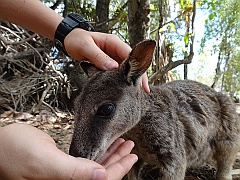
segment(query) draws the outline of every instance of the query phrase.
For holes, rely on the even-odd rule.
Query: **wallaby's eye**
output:
[[[105,103],[103,104],[98,108],[97,113],[96,115],[99,116],[111,118],[113,115],[115,111],[115,105],[112,103]]]

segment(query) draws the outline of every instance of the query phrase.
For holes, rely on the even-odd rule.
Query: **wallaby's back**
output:
[[[240,130],[239,120],[237,117],[235,106],[227,96],[217,92],[211,88],[198,82],[187,80],[182,80],[178,81],[175,81],[158,86],[151,87],[151,91],[150,95],[144,95],[145,97],[142,103],[142,117],[138,124],[130,131],[125,135],[136,142],[136,151],[140,151],[139,156],[146,161],[156,165],[160,162],[165,163],[164,159],[168,159],[169,164],[183,163],[181,161],[182,157],[187,159],[187,167],[202,165],[207,160],[217,152],[224,150],[225,152],[229,151],[229,146],[226,144],[223,145],[219,142],[229,140],[229,144],[233,144],[237,147],[239,143],[239,136]],[[164,153],[161,149],[165,149]],[[177,160],[180,162],[173,162]]]

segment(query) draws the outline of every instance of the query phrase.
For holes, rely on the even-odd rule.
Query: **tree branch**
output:
[[[173,69],[178,66],[182,64],[190,64],[193,58],[194,53],[189,53],[191,54],[182,60],[179,60],[170,62],[165,66],[163,67],[158,71],[153,74],[149,79],[149,83],[151,84],[166,73],[172,69]]]

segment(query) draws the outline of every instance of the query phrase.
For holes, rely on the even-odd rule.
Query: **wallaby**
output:
[[[226,95],[222,94],[203,84],[189,80],[179,80],[157,86],[151,86],[151,94],[146,94],[141,87],[141,75],[147,70],[151,63],[155,46],[155,41],[150,40],[146,40],[136,45],[131,52],[128,58],[121,64],[119,68],[107,71],[102,71],[98,69],[92,64],[85,62],[81,64],[89,79],[75,103],[75,127],[73,137],[70,148],[70,155],[79,156],[98,161],[108,148],[118,137],[122,136],[135,142],[134,153],[138,154],[139,160],[134,166],[129,174],[129,179],[140,179],[140,170],[142,162],[146,162],[159,167],[159,178],[162,180],[184,180],[186,168],[195,167],[202,165],[210,160],[215,160],[217,171],[216,176],[217,180],[232,180],[231,173],[233,164],[240,146],[240,124],[235,107],[231,101]]]

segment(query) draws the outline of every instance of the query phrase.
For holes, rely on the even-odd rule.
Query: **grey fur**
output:
[[[132,50],[128,59],[124,61],[120,68],[109,71],[100,71],[91,64],[83,63],[82,67],[90,77],[79,97],[77,98],[75,106],[75,128],[70,150],[70,155],[83,157],[98,161],[107,149],[118,137],[122,136],[135,142],[134,152],[139,156],[139,162],[134,166],[129,174],[129,179],[139,179],[139,170],[143,161],[160,167],[159,177],[163,180],[184,180],[186,168],[200,166],[207,162],[215,160],[217,168],[217,180],[232,180],[231,174],[232,166],[240,146],[240,124],[235,107],[231,100],[226,95],[217,92],[207,86],[197,82],[188,80],[175,81],[158,86],[151,86],[151,93],[147,94],[141,89],[140,77],[147,69],[150,65],[155,45],[154,41],[148,40],[140,43]]]

